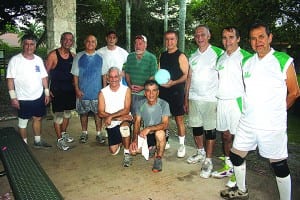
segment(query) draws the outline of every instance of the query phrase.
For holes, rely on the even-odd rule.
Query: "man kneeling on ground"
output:
[[[169,106],[167,102],[159,98],[159,86],[157,82],[153,80],[147,80],[144,85],[145,90],[145,94],[146,99],[140,100],[137,105],[136,116],[134,124],[133,138],[132,142],[130,146],[130,150],[132,154],[140,153],[144,154],[142,147],[143,145],[141,142],[142,141],[146,142],[148,149],[149,155],[150,158],[155,156],[155,158],[152,170],[154,172],[158,172],[162,171],[162,159],[166,143],[166,136],[165,131],[168,127],[170,112]],[[143,121],[143,126],[141,129],[141,124]],[[146,159],[149,157],[144,155]]]
[[[128,168],[131,164],[131,157],[129,153],[130,137],[130,125],[132,120],[132,116],[130,114],[131,94],[131,90],[126,86],[120,84],[121,76],[121,71],[116,67],[111,67],[108,72],[107,76],[107,80],[109,80],[109,85],[102,89],[98,96],[98,113],[99,117],[104,119],[104,123],[108,134],[109,149],[112,155],[118,155],[119,151],[122,144],[124,145],[124,155],[123,166]]]

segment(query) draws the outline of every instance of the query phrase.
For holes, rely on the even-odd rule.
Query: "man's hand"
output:
[[[131,85],[131,89],[133,93],[134,91],[136,93],[141,91],[145,88],[143,86],[135,85]]]
[[[13,99],[11,99],[11,106],[17,109],[20,109],[19,101],[15,98]]]

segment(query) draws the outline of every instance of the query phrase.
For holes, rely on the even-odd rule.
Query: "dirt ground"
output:
[[[192,136],[188,130],[187,139],[187,152],[186,157],[181,159],[176,157],[176,153],[178,145],[178,140],[174,133],[174,128],[170,140],[171,148],[165,152],[163,160],[163,171],[159,173],[154,173],[151,171],[153,160],[146,161],[141,155],[133,156],[133,165],[125,169],[122,165],[122,150],[116,157],[109,154],[107,144],[103,145],[97,144],[95,140],[95,130],[92,118],[89,121],[89,140],[87,144],[79,144],[78,140],[80,133],[80,125],[78,117],[73,117],[70,122],[69,131],[76,140],[72,145],[73,148],[65,152],[61,151],[56,148],[56,137],[53,129],[52,120],[45,118],[43,121],[43,138],[54,146],[48,150],[32,148],[33,138],[30,125],[28,135],[28,142],[33,154],[41,164],[45,171],[66,200],[105,199],[110,199],[114,200],[123,199],[146,200],[183,199],[220,200],[219,191],[225,188],[225,184],[228,179],[213,179],[215,178],[204,179],[199,176],[201,166],[198,164],[191,165],[186,163],[186,158],[194,152]],[[252,153],[247,160],[247,183],[251,200],[279,200],[275,179],[271,172],[266,160],[259,158],[256,153]],[[299,174],[299,146],[293,146],[292,151],[296,150],[297,154],[292,153],[292,158],[298,166],[293,166],[291,171],[293,179],[292,185],[293,189],[293,200],[300,199]],[[0,177],[0,199],[13,199],[9,184],[6,177]],[[4,127],[11,126],[16,127],[18,121],[14,120],[9,120],[5,121],[0,121],[0,127]],[[215,170],[221,166],[221,162],[216,156],[213,160]],[[218,141],[215,155],[220,156],[221,152],[220,142]],[[3,168],[0,162],[0,172]]]

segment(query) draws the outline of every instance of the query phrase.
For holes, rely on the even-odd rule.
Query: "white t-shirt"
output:
[[[200,52],[198,48],[195,53],[192,54],[189,60],[190,70],[192,70],[191,84],[189,91],[189,100],[196,100],[216,102],[217,101],[216,97],[218,85],[218,73],[215,68],[217,59],[224,51],[221,49],[210,45],[204,52]]]
[[[102,89],[101,91],[104,97],[105,101],[105,112],[111,114],[116,112],[122,109],[124,109],[125,103],[126,94],[127,90],[128,87],[121,84],[117,91],[113,91],[111,90],[109,85]],[[120,125],[121,121],[117,121],[113,120],[109,126],[108,127],[108,128],[112,128],[118,125]]]
[[[280,130],[282,131],[286,129],[287,117],[287,110],[286,99],[287,95],[286,76],[287,69],[294,60],[286,54],[281,52],[277,52],[272,49],[266,56],[261,59],[256,54],[248,60],[245,63],[243,67],[243,74],[246,94],[244,100],[243,112],[240,121],[244,125],[251,128],[266,130]]]
[[[228,100],[229,99],[236,99],[236,98],[244,96],[244,87],[242,73],[242,62],[244,58],[251,55],[251,54],[244,50],[239,47],[238,48],[238,49],[231,54],[229,56],[226,52],[222,54],[217,63],[216,70],[218,71],[219,79],[218,89],[217,96],[218,99]]]
[[[103,47],[96,51],[99,52],[102,56],[103,60],[102,75],[106,74],[111,67],[117,67],[122,71],[123,64],[126,63],[128,54],[128,52],[122,48],[118,46],[115,47],[117,48],[113,50],[109,50],[106,45],[105,47]]]
[[[14,84],[17,97],[18,100],[33,100],[37,99],[42,96],[43,88],[42,79],[48,76],[43,62],[39,56],[35,55],[32,60],[27,59],[20,53],[11,58],[8,64],[7,73],[7,78],[14,78]]]

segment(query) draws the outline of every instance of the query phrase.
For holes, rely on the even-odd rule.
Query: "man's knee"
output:
[[[193,136],[199,136],[203,135],[203,127],[194,127],[192,128],[193,134]]]
[[[122,137],[129,137],[130,135],[130,127],[126,125],[124,126],[120,126],[120,132]]]
[[[289,167],[288,166],[286,158],[285,160],[283,160],[276,162],[272,162],[271,165],[274,170],[274,172],[277,178],[278,177],[283,178],[288,176],[290,173]]]
[[[216,138],[216,130],[208,130],[206,131],[205,132],[205,136],[206,140],[215,140]]]
[[[63,114],[63,117],[67,119],[71,118],[71,110],[65,110]]]
[[[58,112],[54,113],[54,120],[53,118],[54,123],[58,124],[62,124],[63,120],[64,113],[62,112]]]
[[[26,128],[29,120],[27,119],[18,118],[18,127],[21,128]]]
[[[240,156],[240,155],[233,153],[231,150],[230,152],[230,159],[233,165],[235,166],[239,166],[243,164],[244,160],[245,159]]]

